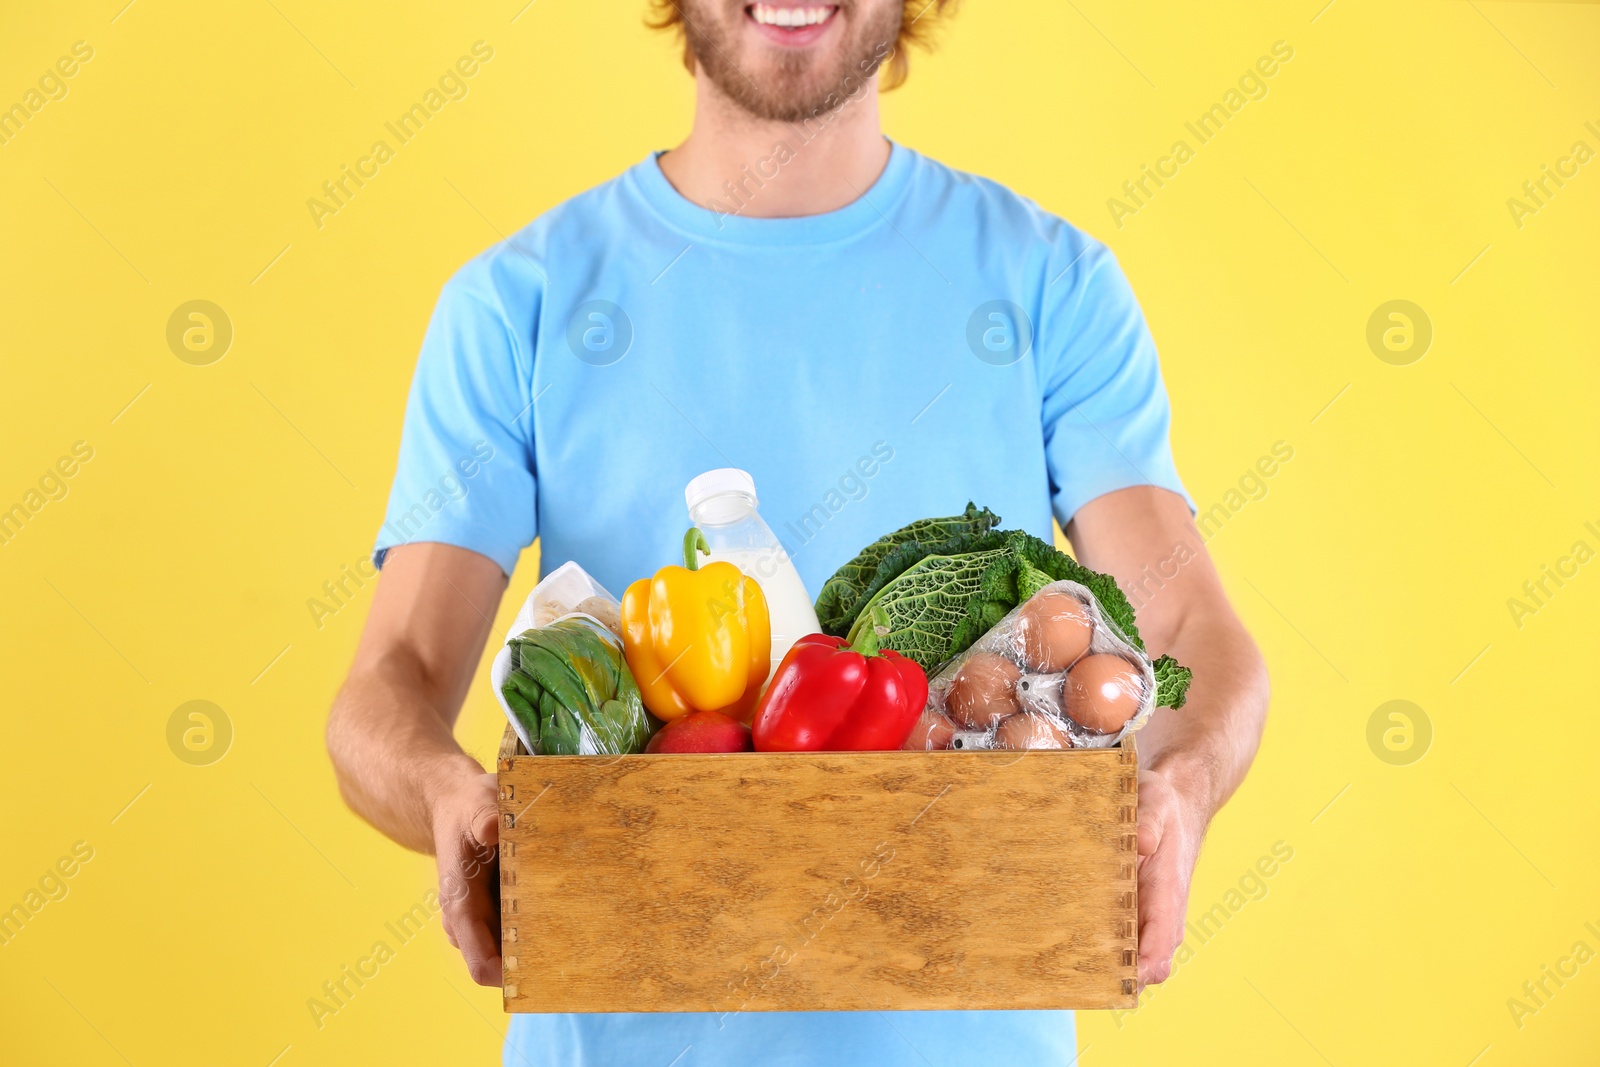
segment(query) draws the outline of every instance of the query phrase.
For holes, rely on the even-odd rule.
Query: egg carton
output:
[[[931,681],[925,714],[905,747],[919,749],[1110,748],[1147,722],[1155,706],[1155,678],[1149,657],[1125,637],[1088,588],[1069,579],[1048,584],[1004,617],[967,650],[944,665]]]

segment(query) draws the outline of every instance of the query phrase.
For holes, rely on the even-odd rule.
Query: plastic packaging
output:
[[[967,650],[941,667],[930,683],[928,705],[904,748],[926,750],[941,749],[1111,747],[1148,720],[1155,702],[1155,679],[1149,658],[1126,639],[1085,586],[1070,580],[1049,583],[1003,618]]]
[[[710,550],[709,560],[731,562],[760,585],[769,609],[771,628],[771,661],[773,673],[796,640],[821,630],[810,596],[784,548],[757,511],[758,501],[752,476],[736,468],[722,468],[703,473],[689,482],[684,492],[691,522],[703,532]]]
[[[513,621],[510,633],[517,634],[527,629],[545,626],[566,614],[577,613],[589,614],[620,636],[619,600],[597,582],[574,561],[568,561],[546,575],[531,592]]]
[[[624,661],[620,636],[619,601],[574,562],[568,561],[541,579],[519,610],[490,668],[493,693],[524,745],[532,753],[551,750],[553,745],[573,748],[576,754],[601,754],[621,748],[636,750],[648,739],[651,724],[640,701],[636,686]],[[525,651],[528,634],[554,628],[549,647],[561,647],[557,658],[575,668],[562,688],[569,698],[561,708],[547,707],[543,717],[525,696],[522,714],[514,710],[504,691],[509,678],[530,654]],[[549,735],[542,740],[534,734],[542,728]]]

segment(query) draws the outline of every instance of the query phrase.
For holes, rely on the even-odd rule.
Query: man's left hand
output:
[[[1139,932],[1138,988],[1165,981],[1171,973],[1173,956],[1182,939],[1190,885],[1208,818],[1203,802],[1187,796],[1160,770],[1141,770],[1138,782],[1138,827],[1137,831]]]

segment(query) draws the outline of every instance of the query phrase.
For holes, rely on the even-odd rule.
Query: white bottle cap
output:
[[[753,477],[744,470],[729,467],[716,469],[705,472],[692,479],[685,488],[685,501],[688,509],[692,514],[699,504],[718,494],[729,492],[738,492],[748,495],[752,501],[758,503]]]

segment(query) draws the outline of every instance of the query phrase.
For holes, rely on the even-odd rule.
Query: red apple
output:
[[[718,711],[707,710],[694,712],[668,723],[652,737],[646,748],[646,753],[719,753],[753,751],[751,728]]]

